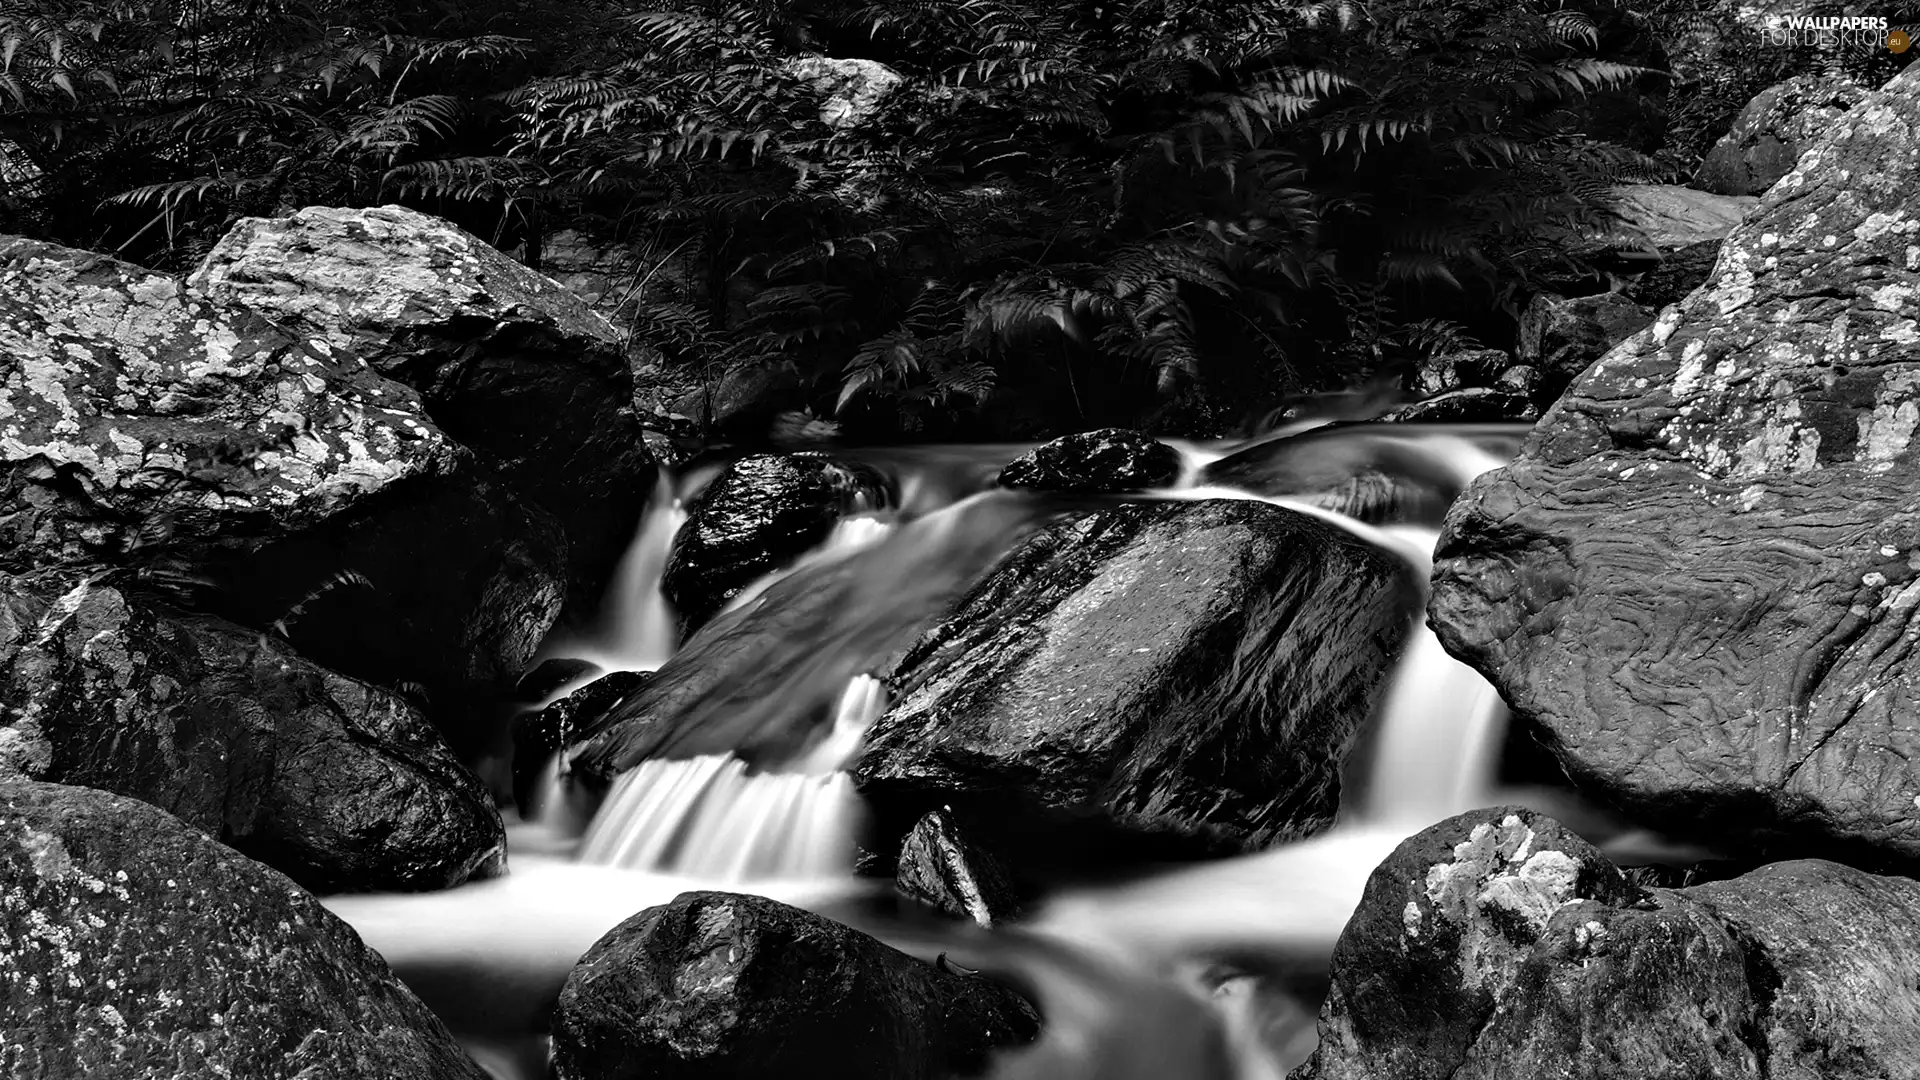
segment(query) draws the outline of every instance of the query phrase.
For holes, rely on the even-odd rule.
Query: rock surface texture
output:
[[[1536,370],[1535,396],[1542,405],[1550,405],[1585,369],[1619,343],[1653,322],[1656,312],[1615,292],[1568,299],[1554,294],[1536,294],[1520,318],[1516,354],[1520,362]]]
[[[897,890],[903,895],[934,910],[988,928],[1018,911],[1018,896],[1004,868],[992,854],[971,842],[951,813],[943,808],[928,812],[913,828],[902,845],[895,876]]]
[[[328,340],[286,331],[256,311],[213,301],[175,280],[95,255],[23,240],[0,238],[0,346],[16,361],[0,368],[0,571],[18,573],[48,567],[129,569],[143,582],[188,590],[196,602],[258,628],[281,624],[298,647],[329,666],[387,684],[418,683],[449,708],[475,687],[499,685],[518,675],[559,608],[565,544],[550,516],[522,505],[428,416],[419,395]]]
[[[842,516],[865,505],[877,505],[884,497],[884,482],[869,470],[844,465],[816,453],[752,455],[732,463],[699,494],[674,542],[661,587],[689,629],[705,623],[742,590],[766,574],[789,563],[826,539]]]
[[[1454,507],[1438,552],[1431,617],[1447,648],[1486,674],[1576,779],[1651,824],[1777,855],[1800,852],[1920,866],[1920,697],[1912,661],[1920,633],[1920,490],[1913,443],[1920,398],[1920,75],[1913,68],[1842,117],[1729,239],[1711,282],[1591,368],[1541,421],[1512,465],[1481,477]]]
[[[561,992],[554,1020],[554,1063],[556,1080],[728,1080],[781,1076],[833,1076],[856,1080],[930,1080],[983,1073],[990,1051],[1031,1041],[1039,1027],[1028,1003],[997,983],[928,965],[830,920],[762,898],[711,892],[683,894],[670,904],[642,911],[611,931],[586,953]]]
[[[84,788],[15,780],[0,783],[0,1074],[16,1080],[197,1080],[208,1077],[349,1080],[399,1076],[421,1080],[487,1080],[438,1020],[346,926],[290,880],[235,853],[143,802]]]
[[[401,696],[316,667],[269,637],[210,616],[183,614],[102,583],[44,590],[0,574],[0,773],[99,788],[150,802],[318,891],[401,890],[447,887],[496,870],[504,861],[504,827],[485,788],[448,752],[429,723]]]
[[[1598,851],[1551,820],[1518,808],[1496,808],[1454,817],[1405,842],[1376,870],[1333,955],[1333,988],[1320,1016],[1320,1047],[1293,1080],[1499,1080],[1527,1076],[1601,1080],[1629,1077],[1800,1078],[1831,1080],[1907,1080],[1920,1075],[1920,884],[1819,861],[1776,863],[1737,879],[1675,891],[1637,888]]]
[[[1179,477],[1182,462],[1177,451],[1145,434],[1125,429],[1112,428],[1073,434],[1043,444],[1006,466],[997,478],[1001,486],[1078,493],[1116,493],[1171,486]]]
[[[1757,95],[1736,118],[1730,130],[1712,147],[1696,172],[1694,183],[1705,191],[1727,195],[1760,195],[1795,167],[1800,155],[1848,111],[1866,97],[1867,90],[1844,78],[1801,75],[1774,86]]]
[[[1310,518],[1254,501],[1125,504],[1047,530],[1023,542],[911,649],[891,675],[897,702],[871,729],[854,775],[869,795],[911,803],[992,802],[1005,814],[1014,802],[1098,816],[1130,828],[1205,836],[1241,848],[1314,832],[1330,823],[1337,798],[1337,763],[1370,709],[1407,627],[1407,569],[1399,559]]]
[[[441,219],[393,206],[365,209],[307,208],[285,218],[244,218],[209,254],[188,284],[211,300],[257,311],[282,328],[366,364],[376,373],[417,390],[433,423],[496,470],[516,492],[554,514],[569,541],[570,603],[592,607],[633,531],[653,482],[653,470],[632,405],[632,387],[622,336],[580,297]]]

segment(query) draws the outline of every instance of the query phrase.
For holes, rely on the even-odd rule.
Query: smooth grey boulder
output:
[[[1512,807],[1474,811],[1433,826],[1402,844],[1374,873],[1334,952],[1332,989],[1320,1016],[1320,1046],[1292,1080],[1502,1080],[1518,1076],[1553,1076],[1568,1080],[1700,1076],[1740,1080],[1792,1077],[1826,1080],[1912,1080],[1920,1070],[1920,883],[1815,860],[1773,864],[1736,879],[1678,890],[1639,888],[1587,843],[1544,816]]]
[[[211,1077],[347,1080],[401,1076],[421,1080],[488,1080],[441,1023],[355,934],[302,888],[144,802],[85,788],[12,779],[0,781],[0,1073],[14,1080],[196,1080]]]
[[[569,976],[554,1014],[554,1069],[557,1080],[728,1080],[778,1076],[832,1076],[858,1080],[925,1080],[981,1074],[993,1049],[1027,1043],[1038,1033],[1038,1019],[1029,1003],[999,983],[926,964],[832,920],[762,898],[714,892],[693,892],[631,917],[594,944]]]
[[[402,696],[317,667],[293,653],[283,642],[211,616],[184,613],[105,582],[66,584],[0,575],[0,774],[99,788],[148,802],[321,892],[419,890],[448,887],[502,870],[506,859],[503,824],[485,787],[452,756],[427,720]]]
[[[1911,660],[1920,631],[1920,492],[1913,440],[1920,408],[1920,207],[1920,71],[1911,69],[1839,119],[1727,241],[1710,282],[1590,368],[1538,425],[1512,465],[1481,476],[1452,508],[1438,551],[1430,618],[1447,648],[1485,674],[1574,780],[1650,825],[1749,855],[1825,855],[1874,866],[1920,867],[1920,695]]]

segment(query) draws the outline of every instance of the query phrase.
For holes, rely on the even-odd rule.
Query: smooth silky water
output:
[[[327,901],[445,1021],[489,1071],[506,1080],[544,1077],[548,1012],[569,969],[596,939],[635,912],[696,888],[756,893],[838,918],[924,959],[936,956],[1004,978],[1035,998],[1047,1021],[1037,1044],[1000,1055],[992,1075],[1002,1080],[1277,1080],[1310,1053],[1331,950],[1373,870],[1403,838],[1467,808],[1541,798],[1494,788],[1506,717],[1497,693],[1472,670],[1448,656],[1417,617],[1378,714],[1349,762],[1339,823],[1323,835],[1247,856],[1136,874],[1123,882],[1060,889],[1017,924],[993,930],[882,918],[874,899],[891,885],[851,873],[863,808],[844,769],[888,702],[871,666],[898,648],[963,585],[1045,516],[1043,506],[1024,496],[986,491],[997,471],[1027,445],[846,451],[891,474],[901,494],[894,511],[860,508],[817,550],[738,596],[728,610],[775,603],[814,586],[836,588],[827,633],[809,623],[805,639],[779,643],[797,663],[775,693],[729,706],[726,721],[754,712],[749,729],[826,711],[811,746],[772,765],[717,752],[654,756],[624,773],[589,817],[554,764],[530,815],[509,827],[510,874],[442,893],[332,897]],[[1177,443],[1185,466],[1176,488],[1141,497],[1257,499],[1313,515],[1409,561],[1423,583],[1430,572],[1439,511],[1474,475],[1499,465],[1517,449],[1520,428],[1322,427],[1307,421],[1244,443]],[[686,502],[711,473],[662,483],[616,576],[605,622],[587,637],[549,642],[542,655],[584,658],[606,670],[655,670],[675,653],[675,622],[659,583]],[[1349,482],[1359,470],[1396,471],[1417,490],[1391,522],[1371,525],[1352,515],[1382,517],[1380,491]]]

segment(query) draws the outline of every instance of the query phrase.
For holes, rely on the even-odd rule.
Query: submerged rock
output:
[[[554,1016],[554,1067],[557,1080],[666,1080],[826,1075],[856,1080],[928,1080],[981,1074],[993,1049],[1029,1042],[1038,1032],[1038,1017],[1023,999],[998,983],[925,964],[838,923],[764,898],[696,891],[627,919],[593,946],[568,978]]]
[[[1005,467],[997,478],[1000,486],[1088,494],[1115,493],[1169,487],[1180,477],[1181,461],[1178,451],[1144,434],[1118,427],[1068,435],[1041,445]]]
[[[690,505],[688,518],[675,539],[663,581],[663,590],[690,630],[707,622],[741,591],[766,574],[789,563],[828,538],[839,519],[856,508],[880,505],[886,499],[885,482],[870,470],[844,465],[817,453],[753,455],[732,463]]]
[[[1595,365],[1542,420],[1513,464],[1481,477],[1454,506],[1438,551],[1431,618],[1446,647],[1484,673],[1577,782],[1663,832],[1703,838],[1730,854],[1815,854],[1920,867],[1920,694],[1909,663],[1920,580],[1920,525],[1913,420],[1920,398],[1920,220],[1911,194],[1920,177],[1920,70],[1911,69],[1838,121],[1727,243],[1711,282]]]
[[[438,1019],[405,988],[356,934],[299,887],[143,802],[81,787],[0,780],[0,1001],[0,1073],[21,1080],[185,1080],[203,1077],[419,1078],[423,1080],[486,1080]]]
[[[1375,871],[1333,954],[1333,987],[1320,1017],[1320,1047],[1294,1080],[1501,1080],[1522,1075],[1604,1080],[1627,1076],[1808,1077],[1848,1080],[1915,1076],[1920,1057],[1920,884],[1817,861],[1773,864],[1740,878],[1676,891],[1638,888],[1592,847],[1549,819],[1517,807],[1474,811],[1434,826],[1405,842]]]
[[[0,571],[18,573],[51,566],[112,569],[258,628],[280,625],[299,648],[327,665],[380,683],[421,685],[447,718],[465,697],[511,684],[558,611],[565,545],[550,517],[520,504],[429,417],[415,390],[383,377],[358,355],[283,329],[253,310],[218,303],[167,277],[96,255],[20,239],[0,239],[0,344],[16,361],[0,370]]]
[[[1706,191],[1727,195],[1760,195],[1794,168],[1804,150],[1827,132],[1847,111],[1866,97],[1868,91],[1845,78],[1802,74],[1764,90],[1742,110],[1729,131],[1712,147],[1696,171],[1694,183]]]
[[[1248,849],[1317,831],[1331,822],[1337,796],[1339,763],[1354,732],[1369,714],[1407,628],[1412,591],[1404,562],[1305,515],[1247,500],[1122,505],[1047,530],[1024,541],[910,650],[892,675],[897,703],[873,726],[854,772],[864,791],[895,806],[976,805],[1003,816],[1031,805]]]
[[[909,833],[901,848],[895,880],[901,894],[934,910],[988,928],[1016,912],[1018,905],[1014,888],[999,860],[987,851],[969,842],[948,809],[927,812]]]
[[[414,890],[446,887],[499,870],[506,858],[503,825],[485,788],[445,748],[434,729],[403,697],[311,665],[275,639],[213,617],[181,613],[102,582],[63,589],[0,574],[0,773],[100,788],[153,804],[319,891]]]
[[[261,313],[277,325],[418,391],[433,424],[495,468],[516,493],[553,513],[568,538],[570,603],[579,615],[591,611],[638,521],[655,476],[634,411],[623,336],[576,295],[442,219],[394,206],[359,209],[311,207],[284,218],[244,218],[216,245],[190,279],[190,286],[213,301]]]

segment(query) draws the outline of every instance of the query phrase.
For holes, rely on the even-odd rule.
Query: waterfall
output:
[[[676,496],[673,478],[661,469],[650,502],[609,583],[604,613],[591,632],[572,638],[550,641],[541,648],[543,657],[563,656],[588,661],[604,671],[655,671],[673,654],[679,634],[676,617],[661,587],[674,538],[687,517],[683,499]]]

